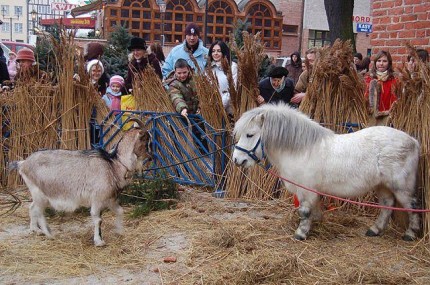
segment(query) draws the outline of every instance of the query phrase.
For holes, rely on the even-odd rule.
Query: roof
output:
[[[103,5],[103,1],[101,0],[96,0],[96,1],[84,6],[77,7],[71,10],[71,15],[74,17],[91,12],[95,10],[98,10],[102,9]]]

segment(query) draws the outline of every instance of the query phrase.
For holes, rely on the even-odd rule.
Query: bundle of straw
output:
[[[231,47],[238,59],[238,88],[237,93],[231,93],[231,100],[234,111],[234,118],[238,118],[245,112],[250,109],[257,107],[256,99],[259,94],[258,83],[258,69],[264,57],[264,45],[261,41],[260,32],[254,36],[246,32],[243,32],[243,47],[238,47],[234,42]],[[244,171],[236,166],[230,160],[226,168],[227,178],[225,182],[225,188],[226,196],[232,198],[237,198],[241,197],[249,199],[253,199],[266,200],[271,198],[272,194],[271,190],[274,189],[278,179],[268,174],[264,169],[257,167]]]
[[[135,98],[136,102],[136,108],[139,110],[145,110],[157,112],[175,112],[171,102],[167,93],[162,84],[161,80],[152,67],[148,67],[144,71],[135,73],[134,77],[135,79],[133,83],[133,94]]]
[[[54,58],[47,59],[56,63],[55,69],[56,73],[51,82],[46,83],[34,78],[26,81],[18,81],[8,104],[11,134],[8,156],[9,161],[24,159],[33,152],[43,148],[54,149],[60,148],[69,149],[86,149],[90,147],[89,134],[89,122],[94,106],[98,106],[97,115],[101,118],[107,114],[107,110],[99,96],[93,90],[88,79],[81,70],[81,83],[73,83],[73,79],[75,60],[74,56],[76,47],[73,42],[73,35],[61,30],[59,41],[52,37],[46,39],[51,41],[54,52]],[[7,185],[16,186],[19,182],[16,173],[10,173]],[[83,58],[80,63],[83,70]]]
[[[316,121],[322,123],[327,127],[338,133],[343,133],[348,132],[343,123],[352,123],[367,124],[367,113],[364,95],[364,81],[357,72],[353,64],[353,51],[349,41],[343,42],[337,39],[332,46],[322,48],[317,51],[317,57],[310,75],[310,82],[304,99],[300,106],[300,110],[308,115]]]
[[[407,66],[405,62],[399,72],[399,85],[396,89],[396,95],[398,99],[393,106],[390,112],[391,120],[394,127],[404,131],[417,138],[421,146],[421,153],[419,165],[419,170],[418,185],[420,202],[426,209],[430,209],[430,154],[429,156],[430,147],[430,65],[419,60],[415,48],[407,44],[408,51],[416,60],[416,65],[415,70],[408,70]],[[423,219],[423,226],[425,237],[429,242],[430,218],[426,213]]]

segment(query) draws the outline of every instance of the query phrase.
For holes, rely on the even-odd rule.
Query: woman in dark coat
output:
[[[125,83],[127,90],[130,91],[133,87],[133,83],[135,79],[136,74],[140,73],[150,65],[153,67],[156,73],[161,79],[162,77],[161,69],[159,61],[153,53],[148,54],[145,39],[136,37],[131,39],[131,43],[127,50],[132,51],[133,57],[128,68],[128,74]]]
[[[303,70],[302,69],[302,62],[301,58],[300,53],[296,51],[290,55],[291,62],[286,66],[286,70],[287,69],[289,73],[288,77],[292,79],[293,79],[294,85],[297,83],[299,77]]]
[[[9,81],[10,79],[8,70],[7,65],[3,60],[0,60],[0,84],[3,85],[4,81]],[[3,56],[4,58],[4,52],[2,48],[0,46],[0,56]]]

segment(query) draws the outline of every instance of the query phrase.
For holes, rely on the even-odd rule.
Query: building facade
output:
[[[327,17],[324,5],[324,0],[304,0],[303,26],[301,46],[302,55],[306,49],[314,47],[319,47],[330,44],[328,34],[329,36],[329,30]],[[359,24],[372,23],[371,12],[371,0],[354,0],[353,20],[352,18],[354,28],[356,44],[356,50],[364,56],[371,54],[371,48],[370,37],[371,31],[357,31],[357,25]]]
[[[0,39],[3,41],[8,41],[27,42],[27,31],[28,9],[27,0],[16,0],[14,1],[0,0],[0,18],[3,23],[0,27]]]
[[[0,18],[3,23],[0,27],[0,39],[5,41],[28,42],[30,35],[34,34],[35,28],[41,29],[40,21],[43,19],[47,19],[60,18],[65,16],[65,12],[53,9],[51,4],[55,2],[58,3],[69,3],[65,0],[16,0],[14,1],[0,0]]]
[[[117,25],[126,26],[132,35],[141,37],[150,42],[164,40],[165,46],[172,46],[184,39],[183,31],[188,23],[193,22],[197,23],[203,31],[201,37],[207,34],[206,44],[210,45],[216,38],[228,42],[237,20],[247,21],[249,25],[248,31],[254,34],[260,32],[269,54],[276,56],[287,56],[295,51],[299,51],[303,54],[308,48],[324,46],[327,42],[329,30],[324,5],[324,0],[167,0],[108,0],[103,6],[103,20],[101,30],[107,35],[113,31]],[[356,0],[354,7],[354,27],[364,19],[371,24],[371,0]],[[370,53],[370,31],[366,32],[356,30],[356,45],[358,51],[365,55]],[[207,12],[207,29],[205,29],[205,16]],[[160,9],[164,3],[166,8]],[[206,10],[206,1],[209,5]]]
[[[402,62],[406,61],[408,51],[406,47],[406,42],[417,48],[423,48],[430,52],[430,0],[410,0],[406,1],[384,0],[372,0],[372,12],[374,28],[371,38],[372,52],[375,53],[381,50],[388,50],[391,54],[395,63],[399,66]]]

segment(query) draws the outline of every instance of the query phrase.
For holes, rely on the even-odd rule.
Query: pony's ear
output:
[[[258,126],[261,127],[262,127],[262,124],[263,126],[265,116],[264,116],[265,114],[263,113],[258,114],[255,118],[255,121]]]

